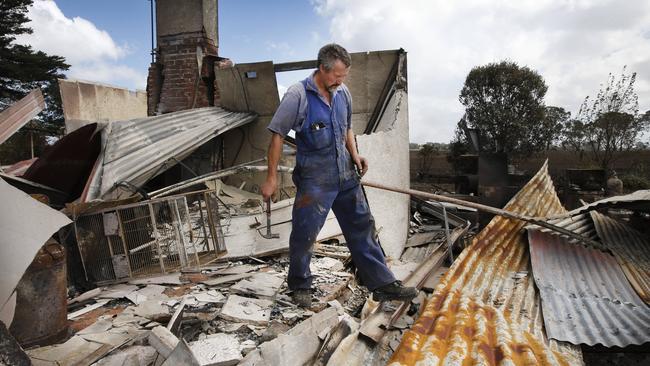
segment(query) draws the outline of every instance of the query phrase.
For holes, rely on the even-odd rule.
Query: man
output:
[[[277,188],[277,168],[282,149],[283,139],[292,128],[295,132],[297,151],[293,180],[297,188],[297,192],[293,208],[288,283],[294,302],[301,307],[309,307],[311,303],[311,273],[309,268],[313,244],[331,208],[336,216],[362,281],[372,291],[375,300],[409,300],[418,294],[415,288],[401,286],[386,265],[382,250],[376,240],[374,222],[359,182],[359,175],[354,170],[356,166],[362,176],[368,171],[368,161],[358,155],[351,123],[352,110],[350,93],[343,83],[350,69],[351,59],[347,51],[337,44],[328,44],[321,48],[318,54],[317,69],[311,76],[289,88],[268,127],[273,134],[268,152],[268,172],[266,181],[261,188],[265,200],[269,200]]]

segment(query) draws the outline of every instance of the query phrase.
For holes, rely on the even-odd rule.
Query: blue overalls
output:
[[[308,88],[306,79],[303,83],[307,97],[307,113],[300,132],[296,133],[297,154],[293,180],[297,188],[297,192],[292,213],[292,230],[290,238],[290,265],[288,277],[288,285],[290,289],[307,289],[311,287],[312,278],[309,266],[315,241],[331,208],[334,212],[344,235],[354,263],[363,282],[371,291],[377,288],[393,282],[395,278],[386,265],[383,253],[375,237],[375,225],[366,200],[353,167],[353,162],[345,146],[347,127],[347,105],[342,92],[335,92],[331,101],[331,109],[315,91]]]

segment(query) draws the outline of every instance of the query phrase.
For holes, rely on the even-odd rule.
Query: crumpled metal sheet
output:
[[[409,331],[405,333],[401,343],[389,363],[393,365],[411,365],[421,362],[428,365],[451,364],[497,364],[503,362],[516,365],[545,364],[574,365],[583,363],[579,348],[567,343],[546,340],[543,329],[543,322],[539,297],[536,293],[529,262],[529,254],[524,235],[525,223],[497,216],[475,237],[471,245],[463,251],[436,288],[420,317]],[[505,209],[530,216],[541,217],[566,213],[556,194],[545,162],[541,169],[521,191],[506,205]]]
[[[4,142],[8,139],[23,126],[39,114],[45,107],[44,97],[40,89],[35,89],[20,100],[0,112],[0,144]]]
[[[592,203],[575,209],[561,216],[573,216],[577,214],[591,211],[607,207],[608,208],[619,208],[642,211],[646,212],[650,212],[650,190],[639,190],[632,193],[625,195],[609,197]]]
[[[597,242],[600,240],[597,233],[592,219],[588,211],[586,212],[563,218],[551,219],[547,221],[549,223],[573,232],[593,241]],[[534,225],[530,225],[525,228],[528,229],[537,229],[543,232],[564,237],[564,235],[556,231]],[[572,238],[567,238],[569,243],[578,243],[579,240]],[[583,245],[586,245],[582,242],[579,242]]]
[[[163,115],[110,123],[102,132],[103,150],[91,176],[85,201],[98,198],[107,199],[122,198],[114,192],[118,183],[125,181],[137,186],[140,186],[152,178],[168,169],[214,137],[227,131],[251,122],[256,118],[256,114],[230,112],[218,107],[206,107],[170,113]]]
[[[597,232],[603,244],[603,249],[612,251],[617,260],[630,283],[645,303],[650,305],[650,239],[643,234],[635,230],[628,225],[624,223],[595,211],[590,212]]]
[[[540,291],[546,331],[549,338],[572,343],[590,345],[601,344],[605,347],[637,345],[650,341],[650,310],[633,289],[615,258],[607,252],[568,243],[566,239],[534,230],[528,232],[534,279]]]

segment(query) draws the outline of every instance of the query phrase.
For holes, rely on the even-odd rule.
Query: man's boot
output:
[[[293,303],[298,306],[307,309],[311,307],[312,302],[311,289],[297,289],[293,290],[291,295]]]
[[[395,281],[391,283],[376,289],[373,292],[373,299],[376,301],[389,301],[393,300],[408,301],[412,299],[417,296],[418,290],[414,287],[406,287],[402,285],[401,281]]]

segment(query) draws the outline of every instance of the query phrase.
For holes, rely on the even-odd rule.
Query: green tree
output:
[[[540,147],[544,150],[548,150],[559,142],[561,137],[564,126],[566,126],[572,114],[561,107],[551,106],[545,106],[544,117],[539,124],[538,128],[535,129],[535,132],[538,136]]]
[[[431,160],[433,156],[439,149],[434,143],[428,142],[420,147],[418,154],[420,158],[420,173],[425,174],[428,170],[431,164]]]
[[[639,146],[639,139],[648,128],[650,116],[647,112],[641,116],[638,112],[638,97],[634,89],[636,73],[626,74],[626,66],[618,79],[610,73],[607,82],[599,91],[593,101],[588,95],[584,100],[575,119],[567,121],[563,130],[563,144],[581,152],[586,151],[601,168],[608,170],[612,163],[618,156],[620,152],[631,150]]]
[[[587,146],[587,128],[581,120],[575,119],[568,119],[562,128],[561,133],[561,146],[565,149],[577,153],[581,161],[582,160]]]
[[[465,106],[465,113],[459,125],[463,131],[461,124],[465,123],[467,128],[477,129],[481,138],[481,147],[485,151],[505,152],[514,155],[527,156],[546,147],[549,138],[541,126],[545,116],[544,97],[547,91],[547,87],[542,77],[535,71],[527,67],[520,67],[515,62],[503,61],[473,68],[468,75],[459,97],[460,102]]]
[[[31,134],[35,135],[34,141],[38,152],[42,149],[47,136],[56,136],[62,134],[64,124],[58,87],[57,78],[64,78],[63,72],[69,68],[63,57],[48,55],[41,51],[34,50],[29,46],[14,44],[17,35],[27,34],[33,31],[25,25],[29,20],[27,16],[28,8],[34,0],[1,0],[0,5],[0,110],[3,110],[35,88],[42,88],[46,103],[46,109],[37,116],[34,122],[22,129],[6,142],[0,146],[0,162],[7,163],[25,159],[30,157],[29,144],[25,145],[26,135]]]

